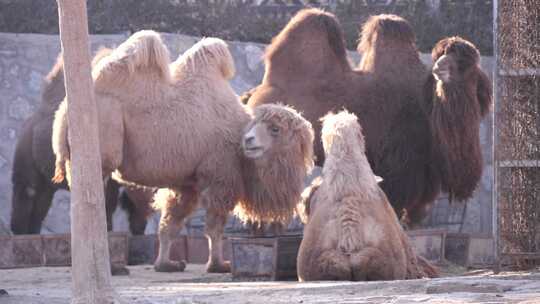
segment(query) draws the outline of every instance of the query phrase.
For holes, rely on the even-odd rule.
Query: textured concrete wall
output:
[[[60,49],[58,35],[22,34],[0,34],[0,220],[8,224],[11,208],[11,166],[16,140],[23,122],[35,109],[39,101],[41,80],[53,64]],[[467,205],[467,210],[462,209],[464,205],[455,203],[449,206],[447,200],[440,198],[431,215],[425,222],[425,226],[448,228],[455,231],[462,227],[464,232],[489,232],[491,228],[491,186],[492,182],[491,159],[491,120],[487,119],[482,125],[481,138],[487,167],[480,187],[475,196]],[[259,83],[263,77],[264,68],[261,58],[265,45],[253,43],[231,42],[230,46],[237,69],[237,75],[232,81],[232,85],[239,94]],[[43,229],[43,233],[59,233],[69,231],[69,197],[66,191],[59,191],[55,197],[55,201],[45,221]],[[199,39],[194,37],[170,34],[162,35],[174,59]],[[92,49],[95,50],[100,46],[114,47],[126,39],[126,35],[98,35],[91,37]],[[189,233],[198,234],[202,232],[204,221],[204,212],[198,211],[192,218],[187,226]],[[121,212],[117,212],[115,219],[116,230],[127,230],[125,215]],[[146,232],[155,232],[158,217],[154,215]],[[490,73],[492,60],[484,57],[482,63],[484,69]],[[227,231],[236,231],[241,225],[232,218]],[[422,59],[425,63],[430,64],[430,55],[423,54]],[[356,53],[350,53],[353,60],[358,61],[359,57]],[[300,228],[297,221],[292,228]]]
[[[349,49],[355,49],[358,35],[358,28],[370,15],[384,13],[398,14],[410,21],[417,35],[420,50],[426,52],[430,51],[435,42],[446,36],[459,35],[475,41],[483,54],[492,54],[492,0],[211,0],[88,0],[90,32],[94,34],[109,34],[148,29],[153,29],[161,32],[178,33],[196,36],[217,36],[225,39],[266,43],[281,30],[293,14],[307,6],[321,7],[336,14],[339,18],[345,32],[347,42]],[[58,21],[55,0],[0,0],[0,32],[57,34],[58,30]]]

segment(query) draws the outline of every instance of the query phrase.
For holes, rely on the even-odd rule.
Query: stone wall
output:
[[[417,35],[419,48],[424,52],[429,52],[436,41],[448,35],[461,35],[475,42],[483,54],[492,54],[492,0],[211,0],[88,0],[90,32],[94,34],[107,34],[120,33],[145,29],[152,29],[162,32],[177,33],[198,36],[217,36],[229,40],[249,41],[263,43],[269,43],[272,37],[280,31],[294,13],[307,6],[321,7],[336,14],[342,23],[349,48],[355,49],[358,36],[358,28],[371,14],[392,13],[402,16],[411,22]],[[0,32],[57,34],[58,30],[56,0],[0,0]]]
[[[24,119],[28,117],[36,107],[39,101],[41,80],[53,64],[60,49],[58,35],[26,34],[0,34],[0,222],[9,223],[11,207],[11,183],[10,179],[13,155],[16,141]],[[475,196],[467,205],[467,210],[463,209],[463,204],[454,203],[450,206],[444,196],[439,200],[430,216],[424,224],[428,227],[443,227],[455,231],[462,228],[464,232],[486,233],[491,230],[491,189],[492,181],[491,158],[491,120],[487,119],[482,125],[481,134],[486,170],[480,187]],[[261,82],[264,70],[262,58],[264,45],[253,43],[231,42],[230,46],[237,69],[237,75],[231,82],[238,95]],[[69,231],[69,197],[66,191],[59,191],[55,197],[55,201],[44,223],[42,233],[59,233]],[[197,41],[195,37],[171,34],[162,35],[174,59]],[[93,35],[90,40],[93,51],[100,46],[114,47],[126,39],[127,35]],[[204,222],[204,212],[200,210],[191,219],[187,226],[188,233],[201,234]],[[115,217],[115,230],[127,230],[125,215],[119,210]],[[492,67],[492,58],[482,57],[482,66],[490,75]],[[156,232],[157,215],[151,219],[147,232]],[[234,231],[240,228],[238,221],[231,219],[227,231]],[[422,59],[426,64],[430,64],[430,56],[422,53]],[[358,54],[350,52],[352,60],[358,62],[359,58]],[[299,228],[297,221],[292,228]]]

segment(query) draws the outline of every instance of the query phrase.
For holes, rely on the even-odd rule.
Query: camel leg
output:
[[[231,271],[230,262],[223,259],[223,235],[228,213],[212,208],[207,208],[205,233],[208,239],[210,255],[206,267],[208,273],[225,273]]]
[[[134,191],[129,189],[125,189],[120,196],[120,202],[123,209],[127,211],[128,215],[129,223],[129,228],[132,235],[143,235],[145,231],[147,224],[147,219],[153,212],[150,201],[147,195],[143,195],[143,193],[139,191]]]
[[[107,177],[104,182],[105,184],[105,205],[106,213],[107,231],[113,231],[113,215],[117,207],[118,201],[118,197],[120,185],[110,177]]]
[[[154,264],[155,271],[160,272],[169,272],[184,271],[186,264],[185,260],[179,262],[170,260],[170,250],[174,239],[179,233],[183,226],[184,219],[193,212],[197,205],[197,192],[192,188],[185,188],[179,193],[169,190],[169,195],[158,196],[156,203],[161,205],[161,217],[159,227],[159,249],[158,256]]]
[[[36,191],[34,188],[21,183],[14,183],[13,188],[12,201],[11,224],[10,222],[11,229],[14,234],[30,234],[30,224],[32,211],[35,204],[35,199]]]
[[[52,200],[55,192],[54,188],[47,186],[43,187],[45,188],[37,192],[34,198],[34,203],[33,208],[30,219],[29,226],[31,234],[40,234],[43,220],[45,219],[52,204]]]

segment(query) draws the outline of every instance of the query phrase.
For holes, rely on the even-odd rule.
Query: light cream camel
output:
[[[301,281],[324,280],[388,280],[412,278],[418,278],[428,275],[436,276],[436,270],[425,260],[418,261],[409,241],[401,226],[386,196],[379,186],[365,154],[365,141],[356,116],[346,111],[335,114],[330,113],[323,118],[322,137],[325,159],[321,178],[317,180],[306,194],[305,208],[307,223],[304,230],[304,237],[300,247],[298,258],[298,276]]]
[[[206,228],[210,251],[207,267],[208,272],[230,272],[230,266],[222,258],[222,236],[227,215],[236,207],[239,215],[254,221],[287,221],[292,215],[301,193],[305,176],[313,164],[312,142],[313,136],[312,125],[291,108],[275,105],[265,105],[251,111],[241,104],[229,83],[234,74],[234,63],[226,43],[218,38],[206,38],[197,43],[174,62],[170,63],[168,52],[157,32],[141,31],[133,35],[99,63],[93,71],[94,85],[100,120],[100,144],[104,174],[114,173],[116,179],[124,182],[162,188],[156,196],[156,204],[161,207],[162,215],[159,231],[160,247],[155,266],[156,271],[182,271],[186,263],[170,261],[169,256],[171,238],[179,233],[185,217],[191,213],[199,203],[207,209]],[[68,128],[65,122],[65,101],[56,114],[53,133],[53,146],[56,156],[56,180],[62,180],[67,172],[69,180],[69,147],[67,141]]]

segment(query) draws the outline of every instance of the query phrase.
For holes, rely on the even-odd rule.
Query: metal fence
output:
[[[494,221],[497,225],[496,238],[499,266],[509,265],[523,267],[534,265],[540,260],[540,0],[500,0],[494,2],[494,14],[495,18],[494,29],[496,68],[494,73],[495,105],[494,133],[495,173],[494,197],[497,212]]]

